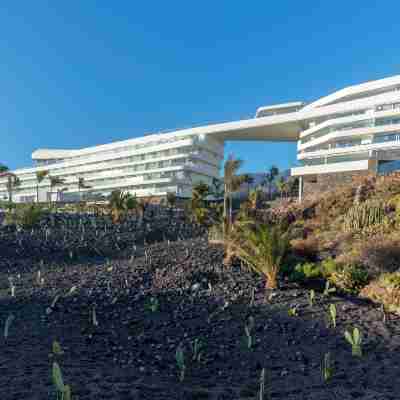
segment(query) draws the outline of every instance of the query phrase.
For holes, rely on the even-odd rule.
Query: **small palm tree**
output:
[[[58,186],[63,185],[65,181],[65,180],[59,177],[55,177],[49,176],[50,184],[50,196],[51,196],[55,187]],[[58,193],[57,191],[57,196],[56,201],[58,201]],[[52,202],[52,198],[50,197],[50,202]]]
[[[244,182],[247,186],[247,197],[249,197],[250,193],[250,184],[251,186],[254,182],[254,177],[252,175],[248,174],[244,174],[245,175],[242,175],[243,184]]]
[[[269,197],[270,201],[272,198],[272,191],[273,183],[277,175],[278,177],[279,173],[279,169],[275,166],[271,166],[268,172],[266,173],[264,182],[268,189]]]
[[[235,159],[231,154],[226,161],[224,165],[224,211],[223,213],[224,219],[227,219],[227,224],[231,226],[232,220],[232,193],[239,189],[239,188],[243,182],[243,176],[238,176],[237,173],[242,166],[243,165],[243,161],[239,159]]]
[[[193,187],[192,194],[192,198],[190,203],[190,207],[193,219],[197,224],[202,225],[206,224],[207,218],[208,220],[209,211],[206,205],[206,201],[205,201],[207,197],[210,193],[210,188],[206,183],[201,182]]]
[[[5,165],[0,163],[0,176],[3,175],[9,171],[9,168]]]
[[[283,194],[287,191],[287,183],[282,175],[276,182],[276,186],[280,194],[281,199],[283,198]]]
[[[177,198],[176,194],[172,192],[168,192],[166,196],[168,206],[171,208],[172,208],[176,205],[177,199]]]
[[[212,180],[212,185],[211,183],[210,191],[215,200],[217,200],[223,198],[224,196],[223,181],[220,179],[213,177]]]
[[[260,194],[261,194],[259,189],[253,189],[249,194],[249,208],[253,211],[257,210],[257,208],[259,204],[260,198]]]
[[[10,207],[10,209],[13,201],[13,195],[16,189],[20,186],[21,182],[19,178],[14,174],[10,172],[5,172],[5,176],[7,177],[6,187],[8,194],[9,203]]]
[[[118,224],[121,220],[123,215],[126,211],[126,201],[129,193],[125,193],[119,190],[116,190],[111,193],[109,201],[109,205],[113,222]]]
[[[46,177],[49,173],[49,171],[45,170],[41,170],[43,171],[37,171],[36,174],[37,183],[36,186],[36,201],[38,204],[39,200],[39,186],[41,183]]]
[[[274,226],[260,225],[253,228],[246,226],[240,230],[239,235],[233,239],[233,246],[235,255],[249,266],[254,271],[266,277],[266,288],[271,289],[277,288],[278,284],[278,275],[284,257],[288,250],[289,245],[288,232],[284,232],[279,226]]]
[[[84,189],[89,189],[93,186],[86,184],[85,179],[83,177],[79,177],[78,180],[78,185],[79,199],[80,203],[82,201],[81,194],[81,190]]]

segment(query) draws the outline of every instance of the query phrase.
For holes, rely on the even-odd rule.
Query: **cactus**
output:
[[[315,300],[315,290],[311,289],[309,293],[309,303],[310,307],[313,307]]]
[[[52,348],[52,353],[57,356],[60,356],[64,354],[64,351],[63,351],[61,346],[59,342],[57,341],[53,341]]]
[[[59,400],[71,400],[71,390],[69,385],[65,385],[63,379],[62,373],[60,368],[57,362],[53,362],[52,373],[53,383],[59,396],[56,397],[61,399]]]
[[[200,362],[201,357],[203,348],[204,346],[201,340],[202,339],[197,338],[193,341],[192,346],[192,353],[193,353],[192,357],[192,361],[195,361]]]
[[[336,319],[337,313],[335,304],[330,304],[329,309],[330,316],[331,318],[333,328],[336,328]]]
[[[345,231],[357,231],[362,230],[370,226],[381,224],[384,220],[385,214],[384,203],[377,201],[367,201],[363,203],[355,205],[349,209],[345,216],[343,226]]]
[[[322,378],[324,382],[328,382],[332,377],[334,372],[334,366],[331,357],[330,352],[324,354],[321,365],[321,372]]]
[[[180,372],[179,377],[179,378],[181,382],[184,380],[185,376],[186,368],[184,351],[182,345],[181,343],[177,348],[175,356],[178,368]]]
[[[7,339],[9,335],[9,330],[11,325],[15,318],[13,314],[10,314],[7,318],[5,323],[4,330],[4,338]]]
[[[361,357],[362,355],[362,351],[361,346],[362,340],[360,332],[358,328],[354,328],[352,333],[351,333],[346,330],[344,334],[345,338],[350,344],[352,347],[352,355],[354,356]]]
[[[270,392],[267,380],[266,369],[262,368],[260,376],[259,385],[259,390],[257,398],[257,400],[263,400],[270,399]]]
[[[254,329],[254,319],[251,315],[248,319],[247,323],[245,325],[245,332],[247,339],[247,348],[250,349],[252,348],[253,344],[252,330]]]

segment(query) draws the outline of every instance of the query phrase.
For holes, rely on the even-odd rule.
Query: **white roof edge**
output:
[[[297,107],[301,107],[305,105],[305,102],[299,101],[295,101],[297,102],[291,102],[278,104],[266,106],[262,106],[258,108],[257,108],[256,112],[257,114],[262,111],[270,111],[283,108]]]
[[[56,159],[71,156],[77,153],[79,151],[77,150],[55,149],[36,149],[32,154],[32,159],[36,160],[47,159]]]
[[[310,103],[304,107],[304,110],[307,110],[326,105],[336,100],[339,100],[340,98],[361,92],[382,88],[396,84],[400,84],[400,75],[396,75],[394,76],[370,81],[359,84],[349,86],[334,92],[315,101]]]

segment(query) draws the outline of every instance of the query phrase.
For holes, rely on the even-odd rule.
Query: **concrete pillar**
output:
[[[298,200],[300,204],[302,202],[303,192],[303,178],[301,175],[298,182],[299,183],[298,187],[299,185]]]

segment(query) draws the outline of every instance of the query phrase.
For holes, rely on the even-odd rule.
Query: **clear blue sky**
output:
[[[400,1],[325,1],[321,0],[237,1],[112,1],[108,0],[34,1],[2,0],[0,7],[0,161],[12,168],[31,165],[30,155],[37,147],[77,148],[129,138],[159,130],[252,117],[259,106],[282,102],[299,100],[310,101],[344,86],[400,73],[400,44],[399,37]],[[232,152],[246,161],[245,171],[263,171],[273,163],[284,169],[295,162],[295,144],[258,142],[248,143],[227,143],[226,152]]]

